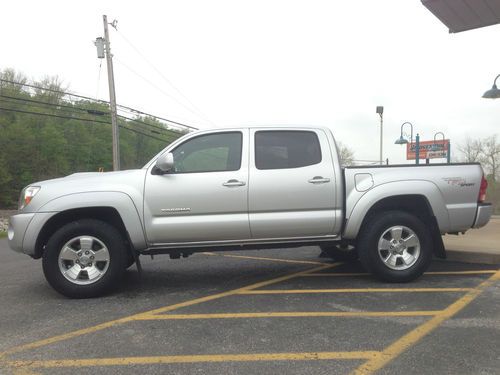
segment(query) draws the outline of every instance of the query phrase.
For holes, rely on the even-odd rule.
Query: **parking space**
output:
[[[96,373],[147,373],[259,374],[284,373],[288,374],[375,373],[429,373],[433,372],[494,374],[498,369],[499,358],[497,352],[500,319],[498,305],[500,272],[497,267],[436,261],[422,278],[409,284],[389,284],[380,282],[367,275],[358,264],[341,264],[318,258],[318,248],[304,248],[254,252],[197,254],[185,260],[173,261],[161,256],[155,261],[144,259],[144,275],[140,280],[135,270],[130,270],[122,288],[113,296],[92,300],[67,300],[52,292],[42,278],[38,263],[10,253],[7,264],[26,271],[22,278],[9,267],[1,264],[2,280],[10,273],[17,282],[7,281],[0,288],[7,304],[0,307],[4,324],[2,329],[8,338],[1,346],[0,366],[5,373]],[[6,251],[4,242],[0,242],[0,251]]]

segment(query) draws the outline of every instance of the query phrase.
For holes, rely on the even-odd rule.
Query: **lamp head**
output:
[[[484,93],[482,97],[484,98],[495,99],[500,98],[500,91],[497,87],[496,84],[493,84],[492,88]]]
[[[407,144],[408,142],[407,138],[406,140],[401,134],[400,138],[395,141],[395,144],[401,145],[403,144]]]

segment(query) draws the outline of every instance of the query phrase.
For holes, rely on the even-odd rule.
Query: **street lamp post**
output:
[[[395,142],[395,144],[400,144],[398,145],[407,144],[408,142],[407,138],[404,137],[403,128],[406,124],[410,126],[410,146],[413,142],[413,125],[409,122],[404,122],[401,126],[401,131],[400,138],[398,138]],[[420,148],[420,137],[418,133],[417,132],[415,140],[416,142],[415,146],[416,158],[416,164],[419,164]]]
[[[436,136],[439,134],[443,135],[442,136],[443,143],[445,140],[445,136],[443,132],[436,132],[434,135],[434,147],[436,144]]]
[[[443,145],[445,141],[445,136],[443,132],[436,132],[434,135],[433,151],[435,151],[437,150],[436,137],[439,133],[440,134],[442,135]],[[450,141],[448,141],[447,146],[447,163],[449,164],[451,160],[451,145]]]
[[[377,106],[376,109],[376,113],[379,114],[380,118],[380,158],[379,156],[380,161],[380,165],[384,164],[383,163],[383,113],[384,107],[382,106]]]

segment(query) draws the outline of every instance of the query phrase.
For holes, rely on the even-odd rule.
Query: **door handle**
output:
[[[310,183],[315,184],[319,184],[331,182],[329,178],[325,178],[321,176],[315,176],[315,177],[307,181]]]
[[[228,187],[245,186],[246,184],[245,182],[236,180],[237,179],[231,179],[221,185]]]

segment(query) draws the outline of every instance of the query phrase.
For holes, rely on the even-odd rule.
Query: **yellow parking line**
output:
[[[313,273],[305,275],[302,276],[307,277],[324,277],[322,276],[329,277],[346,277],[357,276],[355,277],[362,276],[371,276],[371,274],[365,272],[353,273],[341,273],[343,272],[336,273],[332,273],[328,272],[330,273]]]
[[[157,315],[145,315],[138,318],[135,320],[174,320],[207,319],[230,319],[253,318],[280,318],[289,317],[293,318],[300,317],[403,317],[426,316],[433,316],[439,313],[441,311],[382,311],[378,312],[366,311],[351,312],[337,311],[331,312],[270,312],[248,313],[218,313],[196,314],[179,314]]]
[[[288,259],[276,258],[261,257],[249,256],[236,255],[228,254],[219,254],[208,252],[206,252],[202,253],[206,255],[217,256],[245,259],[258,260],[289,263],[303,264],[322,265],[326,264],[330,264],[331,263],[313,261],[299,260]]]
[[[474,270],[470,271],[441,271],[427,272],[423,274],[426,275],[472,275],[479,274],[477,275],[484,274],[493,274],[497,272],[497,270]]]
[[[452,317],[464,308],[482,293],[486,288],[490,286],[496,281],[500,280],[500,271],[497,271],[495,274],[465,295],[449,306],[437,315],[408,333],[396,341],[385,349],[378,355],[356,369],[352,374],[361,375],[365,375],[372,374],[386,365],[438,327],[446,320]]]
[[[355,351],[351,352],[310,352],[288,353],[235,354],[215,355],[188,355],[166,356],[134,357],[103,358],[87,359],[49,360],[40,360],[32,361],[26,360],[10,361],[6,363],[13,368],[53,368],[76,367],[103,366],[117,366],[136,365],[159,364],[186,363],[215,362],[236,362],[259,361],[290,361],[313,360],[332,360],[345,359],[349,360],[358,359],[370,359],[375,358],[379,353],[375,351]]]
[[[466,292],[473,290],[473,288],[369,288],[351,289],[344,288],[340,289],[303,289],[281,290],[244,290],[238,293],[244,295],[273,294],[303,294],[326,293],[382,293],[405,292]]]
[[[136,320],[144,315],[157,314],[178,309],[184,307],[190,306],[236,294],[243,292],[288,280],[302,275],[309,272],[316,272],[337,266],[342,263],[335,263],[331,264],[327,264],[307,270],[294,273],[269,280],[260,282],[243,287],[224,292],[211,295],[155,309],[145,312],[132,315],[74,331],[45,339],[14,347],[0,353],[0,364],[5,356],[15,353],[40,347],[95,332],[121,324]]]
[[[470,271],[439,271],[425,272],[424,275],[473,275],[490,274],[494,274],[497,270],[475,270]],[[314,273],[303,275],[305,277],[324,277],[322,276],[331,277],[348,277],[357,276],[355,277],[362,276],[371,276],[371,274],[365,272],[351,273],[341,273],[343,272],[332,273]]]

